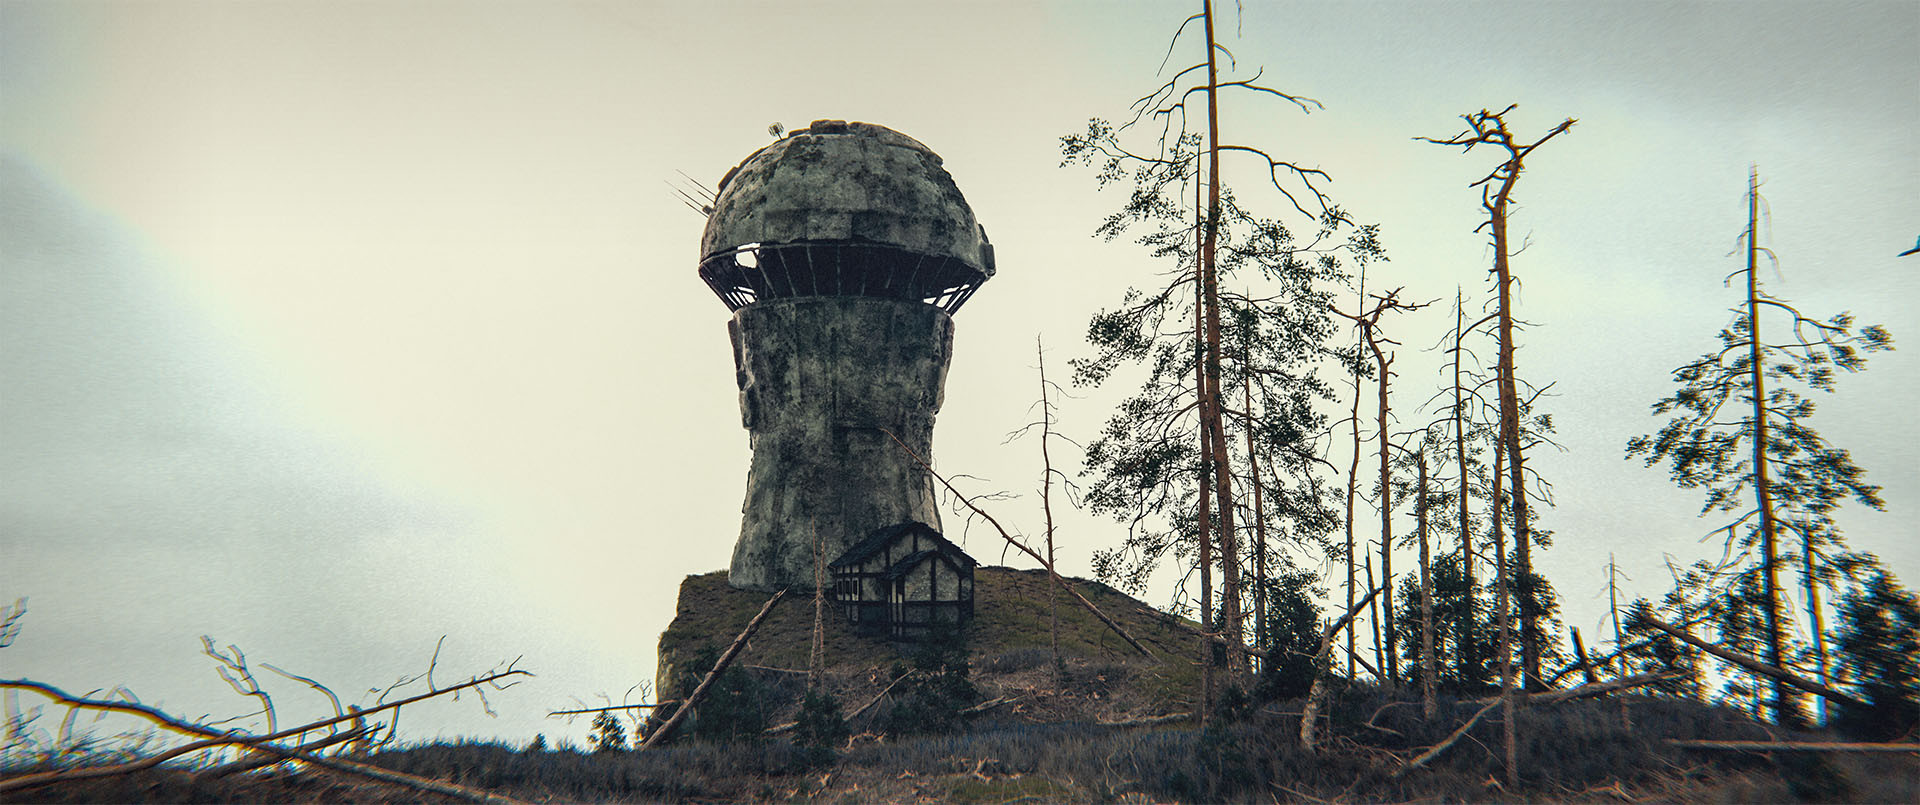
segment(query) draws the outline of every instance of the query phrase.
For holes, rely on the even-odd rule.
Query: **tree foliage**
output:
[[[590,741],[596,752],[605,752],[621,750],[627,748],[627,736],[625,728],[619,719],[610,712],[601,712],[595,715],[591,725]]]
[[[1106,240],[1130,236],[1169,266],[1155,283],[1129,290],[1118,307],[1100,311],[1087,326],[1093,356],[1073,362],[1077,385],[1100,385],[1129,369],[1138,370],[1139,391],[1123,401],[1086,456],[1089,506],[1130,525],[1125,543],[1095,555],[1097,576],[1135,594],[1144,590],[1152,572],[1174,557],[1187,567],[1199,566],[1202,527],[1232,540],[1250,514],[1266,518],[1265,530],[1310,543],[1319,540],[1336,522],[1312,468],[1325,418],[1314,407],[1331,393],[1315,372],[1334,327],[1328,314],[1331,290],[1345,281],[1340,251],[1357,260],[1383,259],[1375,227],[1357,225],[1320,193],[1326,174],[1275,158],[1259,148],[1222,142],[1212,119],[1189,122],[1188,100],[1204,96],[1210,116],[1230,93],[1250,93],[1312,110],[1319,103],[1261,85],[1257,74],[1241,81],[1215,78],[1212,56],[1226,49],[1208,40],[1209,59],[1185,69],[1133,105],[1133,117],[1119,125],[1096,117],[1083,132],[1061,137],[1063,163],[1093,167],[1099,186],[1127,185],[1127,201],[1095,229]],[[1313,225],[1308,237],[1284,221],[1251,212],[1218,166],[1221,156],[1250,161],[1243,174],[1278,193]],[[1201,487],[1224,473],[1239,490],[1260,484],[1265,511],[1247,512],[1229,499],[1209,502],[1207,517],[1195,518],[1204,498]],[[1243,440],[1208,436],[1210,420],[1238,436],[1251,435],[1259,473],[1250,472]],[[1218,391],[1247,386],[1252,410],[1235,410]],[[1203,24],[1211,38],[1211,7],[1185,21],[1175,39]],[[1234,556],[1227,569],[1237,571],[1245,556]]]
[[[1868,577],[1864,583],[1848,591],[1839,601],[1840,624],[1836,640],[1841,674],[1862,693],[1870,708],[1844,708],[1835,726],[1878,741],[1911,736],[1920,725],[1920,597],[1902,588],[1891,574],[1881,570]]]
[[[1255,648],[1263,652],[1265,657],[1254,697],[1258,702],[1300,697],[1308,693],[1314,673],[1314,661],[1320,639],[1321,611],[1317,602],[1322,591],[1317,588],[1315,574],[1299,569],[1289,569],[1267,579],[1267,641]]]
[[[1757,242],[1760,202],[1757,173],[1750,175],[1744,268],[1727,277],[1742,279],[1746,294],[1718,335],[1719,347],[1672,372],[1679,389],[1653,404],[1653,414],[1670,418],[1656,433],[1630,439],[1626,456],[1665,466],[1676,485],[1704,492],[1703,514],[1729,511],[1734,517],[1719,529],[1726,550],[1720,563],[1700,570],[1699,594],[1748,601],[1757,611],[1758,623],[1745,620],[1750,613],[1725,612],[1718,620],[1726,639],[1738,641],[1757,633],[1766,661],[1780,668],[1790,665],[1790,614],[1785,613],[1778,573],[1798,558],[1816,676],[1828,675],[1819,594],[1870,563],[1868,557],[1848,552],[1832,512],[1848,499],[1878,510],[1885,507],[1877,486],[1868,483],[1845,449],[1830,444],[1810,424],[1816,407],[1809,392],[1833,393],[1838,371],[1864,370],[1868,353],[1893,349],[1892,335],[1878,325],[1858,326],[1846,311],[1822,320],[1805,314],[1790,302],[1767,292],[1759,277],[1759,255],[1778,261]],[[1797,721],[1800,717],[1789,688],[1774,682],[1774,716],[1781,722]],[[1799,537],[1797,549],[1787,543],[1789,534]]]

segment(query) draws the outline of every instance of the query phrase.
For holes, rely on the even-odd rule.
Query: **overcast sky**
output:
[[[198,652],[202,633],[354,696],[424,669],[438,637],[448,636],[437,679],[468,675],[515,656],[540,677],[495,698],[496,721],[469,699],[406,717],[404,735],[583,736],[543,713],[647,680],[681,578],[726,566],[736,534],[747,463],[722,305],[694,275],[702,219],[673,195],[683,173],[708,186],[769,138],[766,126],[835,117],[903,130],[940,153],[995,243],[1000,272],[957,317],[956,351],[935,441],[939,467],[1024,496],[998,505],[1003,519],[1037,530],[1038,452],[1002,437],[1031,419],[1036,335],[1056,368],[1081,354],[1087,317],[1160,269],[1135,246],[1090,237],[1121,197],[1059,161],[1058,138],[1144,94],[1189,3],[912,3],[0,2],[0,597],[31,596],[24,634],[0,655],[0,671],[81,691],[121,686],[187,716],[244,711]],[[1391,259],[1369,280],[1423,299],[1486,291],[1476,190],[1493,157],[1413,142],[1459,131],[1461,114],[1517,102],[1516,130],[1534,135],[1570,115],[1580,124],[1537,154],[1519,188],[1521,315],[1536,324],[1518,357],[1521,373],[1559,394],[1546,401],[1567,451],[1530,459],[1557,488],[1556,544],[1536,560],[1565,597],[1569,624],[1596,629],[1610,552],[1645,596],[1668,589],[1663,563],[1716,556],[1696,494],[1621,456],[1626,439],[1658,428],[1646,406],[1672,390],[1669,370],[1708,350],[1727,317],[1748,165],[1759,165],[1781,271],[1764,273],[1769,290],[1821,316],[1848,309],[1901,340],[1821,403],[1817,426],[1885,487],[1887,513],[1845,506],[1837,518],[1855,547],[1878,552],[1910,585],[1920,579],[1917,337],[1920,257],[1894,258],[1920,235],[1920,2],[1881,3],[1253,3],[1221,32],[1247,74],[1326,104],[1310,117],[1280,104],[1229,109],[1224,134],[1332,174],[1331,195],[1362,221],[1378,222]],[[1438,386],[1439,355],[1423,353],[1452,323],[1438,306],[1399,321],[1401,406],[1414,407]],[[1120,537],[1118,524],[1074,515],[1060,533],[1069,571]],[[1093,437],[1121,388],[1067,401],[1062,430]],[[289,683],[274,688],[292,713],[317,712],[318,698]],[[1000,551],[978,531],[965,544],[989,563]]]

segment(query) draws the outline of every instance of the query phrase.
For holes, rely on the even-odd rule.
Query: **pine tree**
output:
[[[1176,609],[1194,613],[1225,643],[1245,645],[1242,609],[1255,609],[1243,575],[1261,578],[1272,565],[1263,556],[1247,575],[1248,553],[1263,554],[1257,536],[1286,522],[1297,539],[1323,533],[1328,524],[1318,488],[1309,482],[1285,491],[1274,478],[1310,475],[1314,458],[1306,445],[1322,424],[1314,405],[1329,392],[1312,373],[1331,331],[1326,293],[1344,278],[1335,251],[1349,250],[1363,259],[1381,258],[1375,229],[1356,226],[1318,189],[1326,175],[1221,138],[1218,112],[1227,94],[1254,93],[1311,109],[1319,104],[1258,84],[1259,76],[1232,81],[1222,75],[1210,1],[1174,34],[1203,34],[1204,57],[1134,104],[1134,118],[1119,125],[1093,119],[1085,132],[1062,137],[1063,162],[1097,166],[1100,185],[1130,181],[1129,200],[1096,231],[1108,240],[1127,233],[1176,267],[1159,286],[1130,291],[1117,309],[1101,311],[1088,326],[1094,357],[1074,362],[1076,384],[1103,384],[1121,367],[1140,366],[1147,374],[1139,393],[1126,400],[1087,453],[1089,507],[1131,524],[1125,544],[1094,555],[1095,572],[1104,580],[1136,593],[1168,557],[1178,557],[1198,571],[1201,588],[1197,605],[1183,602]],[[1259,217],[1242,206],[1222,172],[1223,157],[1253,160],[1250,172],[1318,226],[1313,238],[1300,237],[1277,219]],[[1254,551],[1242,550],[1247,514],[1238,502],[1251,484],[1264,485],[1255,515],[1273,518],[1256,529]],[[1236,387],[1256,411],[1232,411],[1223,389]],[[1251,462],[1229,436],[1250,434],[1257,459]],[[1245,665],[1241,652],[1227,651],[1230,666]],[[1222,574],[1219,597],[1211,589],[1215,567]],[[1212,659],[1205,659],[1202,671],[1211,680]],[[1190,129],[1187,100],[1195,101]],[[1243,282],[1256,290],[1235,292]]]
[[[1750,173],[1744,268],[1728,276],[1743,280],[1745,294],[1730,323],[1719,332],[1720,348],[1673,371],[1680,390],[1652,405],[1655,415],[1672,417],[1656,434],[1632,438],[1627,445],[1627,457],[1643,457],[1647,465],[1664,464],[1679,487],[1706,491],[1702,513],[1735,512],[1734,520],[1719,528],[1733,561],[1706,574],[1704,594],[1735,592],[1752,596],[1757,607],[1758,651],[1767,664],[1789,668],[1789,621],[1779,576],[1795,557],[1789,536],[1798,536],[1798,555],[1814,645],[1815,676],[1827,678],[1819,593],[1861,560],[1848,552],[1831,514],[1846,499],[1883,509],[1878,486],[1868,484],[1846,450],[1831,445],[1809,425],[1816,406],[1804,391],[1834,392],[1835,368],[1853,373],[1865,367],[1867,353],[1892,348],[1892,336],[1875,324],[1856,329],[1852,316],[1844,312],[1822,321],[1806,316],[1786,300],[1765,291],[1758,272],[1759,255],[1774,256],[1756,242],[1761,202],[1756,172]],[[1772,712],[1780,723],[1796,722],[1802,717],[1790,687],[1774,682]],[[1722,623],[1748,628],[1744,622],[1722,619]]]

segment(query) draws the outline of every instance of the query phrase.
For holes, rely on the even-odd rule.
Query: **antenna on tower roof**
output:
[[[682,171],[677,171],[689,187],[676,186],[671,180],[663,180],[681,199],[683,203],[704,217],[711,216],[717,196],[716,192],[708,188]]]

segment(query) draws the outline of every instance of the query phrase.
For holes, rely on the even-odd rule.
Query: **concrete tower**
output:
[[[872,124],[817,120],[751,155],[722,179],[703,237],[699,274],[734,313],[729,325],[744,426],[749,430],[753,457],[729,582],[733,587],[762,590],[814,586],[814,535],[828,563],[875,529],[911,521],[940,527],[932,479],[887,433],[930,461],[934,417],[940,407],[952,342],[952,314],[995,272],[992,247],[938,155],[909,136]]]

